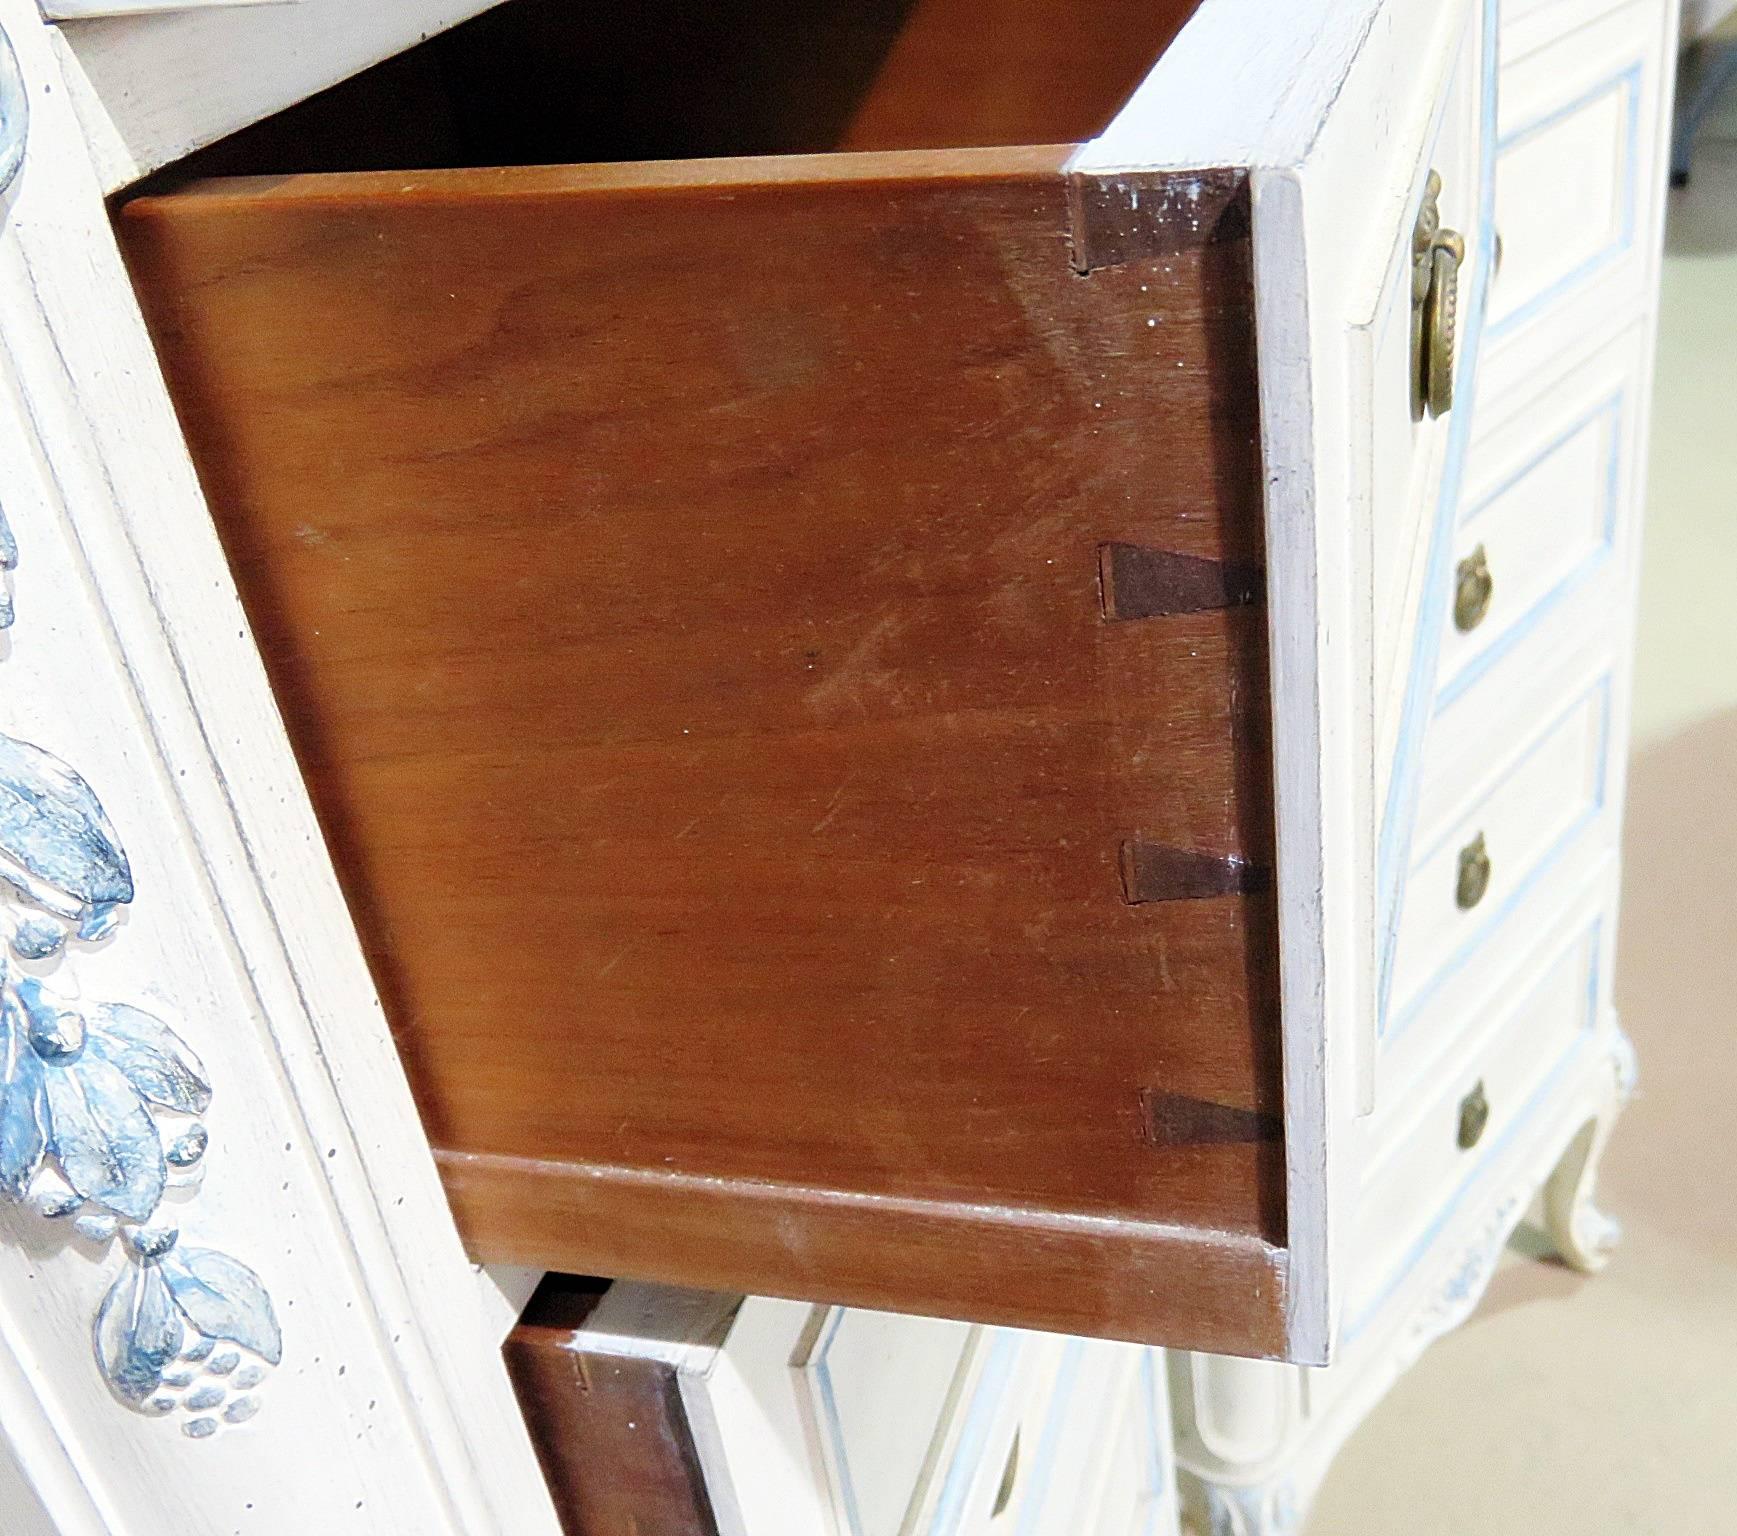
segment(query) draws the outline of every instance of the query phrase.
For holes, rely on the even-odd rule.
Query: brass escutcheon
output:
[[[1480,544],[1457,566],[1453,615],[1456,628],[1463,633],[1471,632],[1483,621],[1489,610],[1493,589],[1493,579],[1488,567],[1485,547]]]
[[[1465,257],[1465,242],[1459,233],[1441,226],[1439,200],[1442,183],[1439,173],[1431,169],[1414,229],[1412,303],[1412,416],[1415,421],[1443,415],[1453,404],[1453,379],[1456,343],[1458,270]]]
[[[1489,1120],[1490,1110],[1483,1082],[1480,1080],[1462,1101],[1459,1109],[1458,1144],[1462,1150],[1468,1150],[1476,1146],[1483,1134]]]
[[[1481,832],[1459,852],[1456,891],[1456,903],[1461,910],[1469,910],[1477,906],[1487,891],[1491,876],[1491,865],[1484,834]]]

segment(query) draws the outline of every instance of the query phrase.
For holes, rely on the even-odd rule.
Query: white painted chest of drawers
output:
[[[1257,227],[1308,233],[1308,260],[1256,240],[1263,406],[1275,450],[1268,528],[1280,593],[1274,635],[1285,978],[1292,1356],[1327,1366],[1258,1361],[759,1297],[706,1297],[621,1283],[588,1324],[587,1349],[665,1359],[676,1376],[716,1530],[728,1536],[993,1536],[1176,1531],[1184,1494],[1220,1532],[1296,1532],[1334,1450],[1422,1348],[1468,1313],[1535,1192],[1567,1260],[1594,1269],[1615,1235],[1590,1199],[1597,1158],[1635,1071],[1609,1000],[1639,512],[1676,14],[1668,0],[1527,0],[1269,9],[1212,0],[1078,166],[1255,165]],[[79,1239],[47,1241],[28,1207],[8,1211],[0,1273],[0,1506],[8,1533],[159,1530],[529,1532],[557,1527],[496,1351],[511,1310],[466,1264],[107,231],[102,194],[479,8],[477,4],[210,6],[50,28],[21,0],[0,7],[23,74],[3,113],[26,156],[0,243],[0,459],[16,632],[3,730],[51,754],[16,769],[8,889],[85,933],[88,994],[236,1027],[188,1028],[200,1059],[152,1037],[159,1109],[211,1111],[212,1172],[167,1175],[175,1222],[220,1241],[154,1267],[164,1225],[86,1208]],[[1435,170],[1443,220],[1465,239],[1453,408],[1419,423],[1410,414],[1412,229]],[[84,877],[35,867],[20,832],[46,804],[83,831]],[[163,900],[129,910],[119,945],[102,928],[132,894],[92,883],[117,827]],[[1273,34],[1236,79],[1270,91],[1234,101],[1206,63],[1257,22]],[[106,1388],[147,1367],[182,1435],[129,1413]],[[0,1153],[25,1159],[31,1123],[0,1104]],[[64,1042],[33,1015],[8,1035],[48,1055]],[[47,1142],[64,1170],[78,1153],[69,1110]],[[11,976],[28,975],[41,925],[14,942]],[[134,1268],[95,1276],[113,1241],[132,1245]],[[1355,176],[1360,143],[1393,181]],[[226,1251],[268,1253],[257,1276]],[[250,1423],[268,1373],[271,1416]]]

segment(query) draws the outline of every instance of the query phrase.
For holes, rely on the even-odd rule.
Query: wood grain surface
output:
[[[131,202],[117,222],[184,424],[468,1240],[480,1258],[1268,1353],[1282,1349],[1284,1208],[1274,900],[1269,889],[1130,903],[1118,861],[1131,843],[1271,870],[1273,838],[1265,606],[1249,576],[1236,605],[1112,620],[1100,584],[1101,550],[1120,543],[1259,572],[1263,516],[1246,196],[1233,176],[1066,178],[1066,149],[216,180]],[[1213,1137],[1153,1137],[1152,1094],[1191,1102]]]
[[[504,1345],[505,1360],[566,1536],[718,1536],[719,1530],[674,1363],[646,1355],[605,1352],[583,1329],[602,1298],[602,1286],[573,1277],[552,1274],[534,1296]]]

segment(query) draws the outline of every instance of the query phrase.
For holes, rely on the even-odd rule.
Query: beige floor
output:
[[[1310,1536],[1618,1536],[1737,1536],[1737,983],[1737,310],[1737,115],[1728,115],[1720,140],[1702,145],[1691,190],[1674,196],[1666,266],[1642,598],[1618,1001],[1641,1056],[1642,1084],[1605,1161],[1603,1205],[1624,1222],[1627,1238],[1605,1275],[1586,1281],[1552,1263],[1510,1255],[1474,1320],[1434,1348],[1367,1422],[1336,1463],[1309,1527]]]

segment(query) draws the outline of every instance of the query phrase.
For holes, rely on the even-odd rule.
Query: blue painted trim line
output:
[[[1602,914],[1588,928],[1577,931],[1545,968],[1545,974],[1507,1018],[1517,1018],[1539,994],[1554,963],[1590,936],[1591,944],[1586,1017],[1570,1043],[1496,1139],[1468,1173],[1426,1229],[1401,1258],[1376,1295],[1347,1328],[1341,1341],[1348,1347],[1367,1329],[1426,1253],[1434,1248],[1442,1233],[1474,1189],[1484,1181],[1501,1154],[1561,1080],[1595,1035],[1598,1014],[1597,1007],[1604,942]]]
[[[1020,1516],[1014,1536],[1032,1536],[1043,1508],[1063,1432],[1067,1421],[1069,1404],[1077,1382],[1087,1342],[1078,1337],[1069,1339],[1065,1348],[1028,1485],[1021,1497]]]
[[[1636,228],[1639,108],[1642,62],[1638,61],[1591,87],[1580,96],[1507,135],[1497,146],[1498,158],[1516,146],[1546,131],[1605,96],[1619,90],[1626,90],[1623,195],[1620,230],[1615,238],[1512,312],[1491,323],[1490,336],[1496,339],[1520,327],[1543,309],[1633,248]]]
[[[958,1536],[972,1480],[985,1453],[989,1431],[1009,1379],[1018,1348],[1017,1335],[1011,1330],[996,1328],[985,1365],[975,1389],[959,1441],[947,1471],[934,1520],[930,1524],[930,1536]]]
[[[865,1536],[837,1405],[828,1356],[845,1316],[845,1308],[835,1308],[822,1339],[815,1352],[814,1369],[835,1461],[839,1471],[840,1491],[851,1536]]]
[[[1160,1402],[1155,1360],[1158,1351],[1150,1347],[1143,1349],[1140,1364],[1141,1383],[1147,1412],[1149,1449],[1149,1485],[1146,1491],[1150,1504],[1149,1518],[1143,1536],[1155,1536],[1168,1489],[1166,1466],[1171,1447],[1169,1437],[1161,1434],[1165,1426],[1159,1406]]]
[[[1383,1044],[1395,1043],[1415,1020],[1442,984],[1464,965],[1527,896],[1565,856],[1604,810],[1607,798],[1612,675],[1604,673],[1547,724],[1508,767],[1491,792],[1540,750],[1554,732],[1592,698],[1598,695],[1599,721],[1596,774],[1591,801],[1518,883],[1510,893],[1421,985],[1390,1025],[1383,1023]],[[1451,829],[1419,856],[1416,866],[1421,866],[1452,838]]]
[[[1441,627],[1447,607],[1447,574],[1470,430],[1471,410],[1493,263],[1497,90],[1498,0],[1485,0],[1482,25],[1482,98],[1479,224],[1462,355],[1466,360],[1454,391],[1462,407],[1453,414],[1431,535],[1424,588],[1407,679],[1398,742],[1377,840],[1377,908],[1379,927],[1377,998],[1378,1029],[1386,1021],[1404,874],[1408,862],[1420,775],[1421,744],[1435,689]]]

